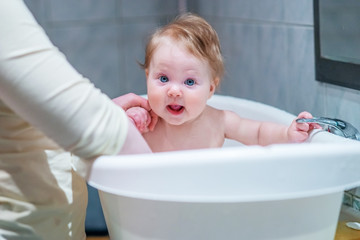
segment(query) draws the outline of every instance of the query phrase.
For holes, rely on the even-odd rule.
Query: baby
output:
[[[246,145],[303,142],[308,138],[309,131],[318,127],[316,124],[298,123],[294,120],[290,126],[286,126],[268,122],[263,122],[242,118],[233,112],[216,109],[207,105],[207,101],[214,93],[222,77],[224,70],[223,60],[220,49],[220,44],[216,31],[202,18],[193,14],[185,14],[178,17],[172,22],[156,31],[151,37],[147,45],[143,67],[146,75],[148,100],[152,110],[152,114],[139,107],[127,109],[127,114],[133,121],[149,145],[153,152],[219,147],[223,145],[225,138],[236,140]],[[297,118],[312,118],[311,114],[307,112],[301,112]],[[158,120],[154,128],[150,122],[154,114],[158,116]]]

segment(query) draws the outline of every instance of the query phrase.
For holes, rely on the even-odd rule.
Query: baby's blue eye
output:
[[[164,83],[169,81],[167,77],[165,76],[160,76],[159,80]]]
[[[193,86],[195,83],[196,82],[192,79],[187,79],[184,83],[189,86]]]

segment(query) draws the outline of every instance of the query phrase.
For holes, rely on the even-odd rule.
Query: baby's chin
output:
[[[163,123],[168,125],[175,126],[180,126],[184,124],[185,122],[182,120],[176,120],[167,118],[163,118],[161,119],[165,122]]]

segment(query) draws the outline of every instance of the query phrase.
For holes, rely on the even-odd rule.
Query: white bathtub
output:
[[[142,239],[193,240],[249,240],[254,239],[329,240],[334,238],[338,218],[344,190],[360,185],[360,142],[339,137],[323,131],[318,131],[311,134],[310,143],[275,145],[264,147],[254,146],[250,147],[240,146],[233,142],[226,142],[227,147],[215,149],[198,150],[152,154],[105,157],[100,157],[95,161],[89,179],[89,184],[98,189],[106,221],[111,239],[138,240]],[[274,121],[289,124],[295,116],[275,108],[254,102],[236,98],[220,96],[214,96],[208,104],[221,108],[233,110],[242,116],[260,120]]]

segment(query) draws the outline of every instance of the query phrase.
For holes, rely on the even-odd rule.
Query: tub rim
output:
[[[273,201],[312,197],[340,192],[355,187],[360,186],[360,173],[358,178],[353,177],[345,182],[337,184],[331,187],[320,187],[310,190],[299,190],[296,192],[256,194],[251,195],[221,196],[200,196],[164,194],[156,194],[115,189],[112,187],[108,187],[101,183],[101,176],[91,173],[87,183],[99,190],[107,193],[134,198],[161,201],[184,202],[242,202],[250,202]],[[349,157],[355,155],[360,156],[360,144],[354,141],[349,142],[335,143],[323,143],[281,144],[276,144],[263,147],[257,146],[235,147],[230,147],[215,149],[206,149],[210,154],[215,155],[216,153],[221,154],[243,153],[251,156],[271,153],[280,156],[284,157],[284,154],[293,153],[297,153],[296,159],[288,159],[288,163],[295,161],[301,161],[302,158],[306,159],[308,156],[314,157],[325,152],[329,156],[336,154]],[[134,155],[110,156],[104,156],[97,159],[94,163],[93,168],[105,168],[106,172],[119,166],[115,164],[122,165],[122,168],[128,171],[137,168],[141,165],[141,168],[146,168],[150,170],[160,166],[173,167],[189,164],[195,164],[189,159],[180,159],[178,158],[200,154],[203,150],[188,150],[172,152],[147,154]],[[218,163],[216,159],[203,159],[200,164]],[[227,161],[228,163],[236,161],[240,164],[243,162],[254,161],[254,159],[244,159],[236,160],[232,159]],[[264,163],[268,159],[255,159],[254,164],[259,164]],[[166,159],[169,155],[175,157],[176,160],[171,160],[171,162]],[[148,158],[147,163],[140,159],[143,157]],[[223,158],[220,163],[222,164],[226,163]],[[350,163],[357,160],[346,160]],[[318,171],[325,171],[325,169],[321,169]],[[344,158],[337,161],[344,161]],[[282,157],[281,161],[285,161]]]

